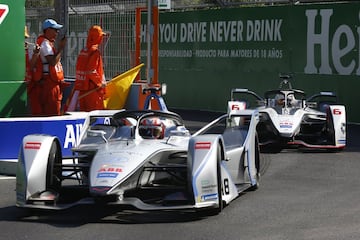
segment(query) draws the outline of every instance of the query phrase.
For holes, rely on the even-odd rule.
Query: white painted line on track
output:
[[[0,175],[0,180],[5,180],[14,179],[17,177],[13,176],[10,176]]]

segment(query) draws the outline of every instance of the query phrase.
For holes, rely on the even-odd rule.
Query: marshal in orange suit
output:
[[[102,31],[102,29],[100,26],[94,25],[89,29],[88,34],[86,46],[84,49],[82,49],[77,59],[76,70],[76,79],[74,89],[75,91],[79,91],[79,110],[84,111],[100,110],[104,109],[104,100],[106,81],[105,81],[102,57],[99,49],[98,48],[103,39],[103,36],[107,34]]]

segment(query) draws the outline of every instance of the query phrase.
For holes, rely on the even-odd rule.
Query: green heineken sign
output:
[[[279,73],[289,73],[293,75],[293,87],[303,89],[309,96],[320,91],[335,91],[339,97],[339,101],[347,106],[349,121],[360,121],[360,114],[355,111],[355,106],[353,102],[357,94],[355,90],[360,86],[358,78],[360,74],[360,57],[359,50],[360,40],[359,19],[360,5],[356,3],[344,3],[342,4],[318,4],[260,7],[250,7],[182,12],[168,12],[160,13],[159,39],[159,81],[168,83],[169,94],[165,96],[169,106],[185,108],[220,110],[224,110],[232,88],[239,87],[252,89],[260,94],[269,89],[277,88],[279,83]],[[145,45],[146,38],[143,32],[142,41]]]

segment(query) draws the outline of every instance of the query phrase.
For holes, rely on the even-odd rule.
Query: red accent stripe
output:
[[[301,145],[308,148],[321,149],[341,149],[345,148],[345,145],[336,146],[334,145],[316,145],[308,144],[303,141],[298,140],[296,141],[286,143],[289,145]]]
[[[39,142],[26,142],[25,145],[25,147],[23,148],[28,149],[33,149],[37,150],[40,149],[41,145],[41,143]]]
[[[98,187],[92,187],[91,190],[98,192],[104,192],[109,190],[111,188],[109,187],[102,187],[104,188]]]
[[[195,145],[195,149],[210,149],[211,145],[211,142],[197,142]]]

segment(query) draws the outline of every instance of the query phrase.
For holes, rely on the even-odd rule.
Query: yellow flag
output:
[[[143,63],[115,77],[107,83],[106,90],[106,92],[104,100],[104,104],[106,109],[115,110],[124,108],[130,89],[131,86],[134,80],[138,74],[140,70],[140,68],[144,65]]]

